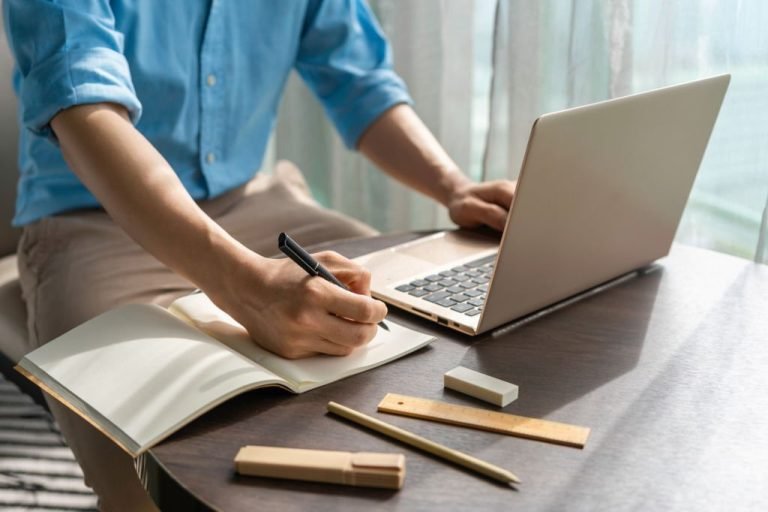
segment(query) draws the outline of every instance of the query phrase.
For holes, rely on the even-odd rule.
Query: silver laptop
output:
[[[383,301],[467,334],[477,334],[545,308],[667,256],[731,77],[723,75],[540,116],[533,124],[515,195],[501,240],[466,231],[447,231],[357,258],[358,262],[372,271],[372,294]]]

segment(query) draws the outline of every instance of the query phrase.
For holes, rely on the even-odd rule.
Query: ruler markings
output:
[[[579,448],[583,448],[590,433],[589,428],[546,420],[515,415],[414,397],[388,393],[378,406],[378,411],[495,432],[535,440]]]

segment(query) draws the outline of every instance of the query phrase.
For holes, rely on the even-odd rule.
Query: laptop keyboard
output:
[[[428,275],[405,284],[399,285],[395,289],[402,292],[471,317],[479,315],[482,311],[496,255],[496,253],[435,274]]]

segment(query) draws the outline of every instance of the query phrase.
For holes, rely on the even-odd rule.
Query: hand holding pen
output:
[[[349,292],[349,288],[340,281],[329,271],[312,257],[308,252],[289,236],[285,233],[280,233],[278,240],[278,246],[281,251],[304,270],[311,276],[319,276]],[[390,329],[383,320],[377,324],[386,331]]]
[[[223,262],[219,278],[214,282],[227,284],[219,289],[210,288],[205,291],[214,303],[245,328],[255,343],[267,350],[287,359],[295,359],[320,355],[344,356],[367,344],[376,336],[379,329],[376,324],[386,318],[387,305],[370,297],[370,273],[360,265],[332,251],[315,253],[313,258],[349,287],[350,292],[330,284],[324,279],[308,278],[306,269],[288,258],[266,258],[245,248],[237,256],[234,267],[228,268]]]

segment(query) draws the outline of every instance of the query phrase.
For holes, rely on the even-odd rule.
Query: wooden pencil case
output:
[[[249,445],[241,448],[235,458],[236,471],[243,475],[322,482],[356,486],[401,489],[405,475],[405,456],[401,454],[360,452],[355,453],[349,452],[303,449]]]

